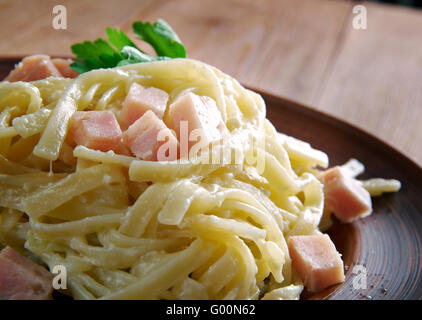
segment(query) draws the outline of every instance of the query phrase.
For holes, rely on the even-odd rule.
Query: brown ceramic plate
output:
[[[365,164],[366,168],[363,178],[378,177],[399,179],[402,183],[402,188],[399,193],[384,195],[373,199],[374,213],[370,216],[349,224],[343,224],[336,222],[329,232],[343,258],[346,268],[346,279],[344,283],[327,289],[317,294],[312,294],[305,291],[301,297],[307,299],[422,299],[422,270],[421,266],[422,250],[422,169],[402,154],[376,138],[342,121],[316,111],[292,101],[262,93],[267,105],[267,116],[279,131],[306,141],[316,148],[325,151],[329,156],[331,166],[343,163],[351,158],[356,158]],[[0,59],[0,79],[3,79],[19,59],[11,58]],[[366,273],[354,272],[357,264],[366,268]],[[364,283],[364,274],[366,274],[366,289],[361,287]]]

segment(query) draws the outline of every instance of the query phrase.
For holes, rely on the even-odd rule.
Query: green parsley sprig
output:
[[[86,41],[72,45],[71,50],[76,56],[76,61],[70,65],[77,72],[82,73],[101,68],[111,68],[136,63],[170,59],[173,58],[186,58],[186,51],[178,36],[164,20],[160,19],[153,24],[146,22],[139,21],[132,23],[133,31],[144,41],[150,44],[158,56],[152,56],[144,52],[136,46],[130,38],[121,30],[110,28],[106,29],[108,41],[100,38],[94,41]]]

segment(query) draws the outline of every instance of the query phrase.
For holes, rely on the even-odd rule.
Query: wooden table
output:
[[[67,30],[55,30],[52,26],[53,15],[52,10],[57,1],[50,0],[34,1],[13,0],[0,1],[0,55],[25,55],[33,53],[45,53],[53,55],[70,55],[70,45],[76,42],[105,36],[105,27],[112,26],[130,31],[132,22],[139,19],[153,21],[161,17],[168,21],[180,36],[186,47],[190,57],[208,62],[240,80],[243,84],[298,101],[346,120],[376,135],[394,146],[422,165],[422,11],[403,7],[389,6],[366,2],[315,0],[171,0],[122,0],[60,1],[67,9]],[[356,30],[351,26],[354,15],[352,9],[357,4],[363,4],[367,8],[368,30]]]

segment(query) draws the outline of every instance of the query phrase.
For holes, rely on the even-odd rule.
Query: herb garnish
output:
[[[110,28],[105,29],[109,41],[100,38],[94,41],[86,41],[72,45],[71,50],[76,56],[76,61],[70,65],[76,72],[83,73],[94,69],[109,68],[136,63],[170,59],[173,58],[186,58],[186,51],[178,36],[164,20],[160,19],[153,24],[146,22],[138,21],[133,23],[132,27],[135,34],[139,35],[140,39],[150,44],[158,56],[152,56],[139,49],[125,33],[121,30]]]

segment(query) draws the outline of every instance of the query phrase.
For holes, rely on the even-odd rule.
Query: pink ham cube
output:
[[[344,222],[350,222],[357,218],[370,215],[372,211],[372,204],[370,195],[366,189],[355,179],[344,175],[339,166],[332,168],[323,173],[321,180],[324,185],[325,204],[328,209],[333,212],[338,219]]]
[[[63,77],[70,78],[74,78],[78,76],[79,74],[77,71],[73,70],[70,66],[74,61],[70,59],[69,59],[53,58],[55,59],[51,59],[51,61]]]
[[[310,235],[290,236],[288,239],[288,246],[293,268],[302,280],[309,291],[316,292],[320,291],[332,285],[344,282],[344,278],[343,262],[328,234],[322,235]]]
[[[68,135],[78,145],[82,145],[89,148],[106,152],[107,151],[114,150],[119,144],[121,140],[122,134],[120,127],[112,111],[76,111],[70,121]]]
[[[135,156],[143,160],[156,161],[169,161],[177,159],[178,143],[176,136],[173,133],[165,124],[162,120],[157,117],[153,111],[147,111],[144,115],[133,123],[123,134],[123,142],[131,151]],[[160,134],[161,139],[158,138]]]
[[[46,269],[18,253],[10,247],[7,247],[0,252],[0,300],[43,300],[52,299],[51,295],[53,290],[52,285],[53,275]]]
[[[59,71],[54,65],[51,60],[49,56],[45,55],[33,55],[24,58],[10,73],[4,80],[11,82],[20,81],[31,81],[40,80],[52,76],[61,77],[61,73]]]
[[[183,143],[187,145],[189,150],[198,140],[190,136],[194,130],[201,135],[200,136],[201,143],[207,145],[221,140],[227,129],[223,121],[219,110],[216,105],[215,101],[211,98],[206,96],[200,96],[190,92],[182,96],[172,103],[169,110],[170,115],[173,121],[173,125],[175,130],[178,135],[181,147]],[[184,135],[182,127],[187,125],[187,135]]]
[[[133,83],[130,88],[128,93],[123,103],[120,115],[120,120],[123,126],[127,127],[134,123],[138,119],[147,111],[150,110],[154,112],[158,118],[162,119],[165,111],[168,99],[168,95],[165,91],[152,87],[143,87],[137,83]]]

